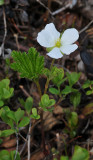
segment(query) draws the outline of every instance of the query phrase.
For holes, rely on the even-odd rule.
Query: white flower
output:
[[[70,53],[75,51],[78,47],[75,43],[74,45],[73,43],[78,40],[79,36],[79,35],[78,31],[74,28],[69,29],[65,30],[63,34],[62,33],[62,37],[60,33],[60,32],[57,31],[53,23],[49,23],[51,24],[47,24],[45,28],[46,29],[44,29],[40,32],[38,33],[37,40],[40,45],[47,48],[48,52],[49,50],[50,52],[46,54],[52,58],[58,59],[62,57],[63,55],[64,54],[69,55]]]

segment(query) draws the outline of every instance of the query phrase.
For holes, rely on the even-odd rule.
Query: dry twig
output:
[[[16,143],[17,141],[16,151],[15,155],[14,160],[16,160],[18,151],[19,142],[18,138],[18,134],[16,130]]]
[[[80,34],[89,28],[90,26],[93,22],[93,20],[91,21],[90,21],[88,25],[83,28],[83,29],[79,31],[79,35]]]
[[[1,54],[4,58],[4,45],[7,34],[7,29],[6,16],[4,6],[3,8],[3,15],[4,23],[4,27],[5,33],[4,34],[3,41],[0,48],[0,56]]]
[[[36,0],[37,2],[41,4],[44,8],[48,10],[49,13],[53,16],[54,16],[59,13],[67,9],[67,8],[71,8],[72,5],[71,2],[66,5],[63,7],[53,12],[51,12],[51,10],[47,7],[43,4],[45,3],[43,3],[39,0]]]
[[[30,134],[31,130],[31,118],[30,121],[29,126],[28,139],[28,160],[30,160],[30,155],[31,157],[30,152],[30,145],[31,133]]]

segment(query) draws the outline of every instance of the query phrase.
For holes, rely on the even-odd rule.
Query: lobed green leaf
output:
[[[39,55],[39,54],[36,50],[35,48],[31,48],[28,50],[28,54],[25,52],[21,53],[21,52],[14,51],[12,52],[12,56],[15,62],[11,64],[11,68],[14,69],[14,70],[19,72],[21,77],[24,78],[24,77],[30,79],[35,79],[39,78],[40,75],[42,75],[44,67],[44,57]]]

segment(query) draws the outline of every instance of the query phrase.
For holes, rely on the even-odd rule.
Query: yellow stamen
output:
[[[60,48],[61,44],[61,39],[60,38],[56,41],[55,46],[56,47]]]

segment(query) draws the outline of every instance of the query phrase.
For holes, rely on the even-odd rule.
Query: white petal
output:
[[[62,45],[72,44],[73,43],[78,40],[79,36],[79,35],[78,31],[74,28],[70,29],[65,30],[61,38],[61,41]]]
[[[45,28],[46,29],[44,29],[40,32],[38,33],[37,40],[40,45],[48,48],[49,47],[53,47],[55,45],[55,41],[60,37],[60,34],[56,29],[53,23],[49,23],[51,24],[47,24]]]
[[[50,57],[56,59],[62,58],[63,54],[62,56],[62,53],[61,53],[59,48],[56,47],[53,49],[48,53],[46,54]]]
[[[66,45],[61,47],[60,49],[63,53],[68,55],[76,50],[78,47],[76,44],[71,44],[73,45]]]

